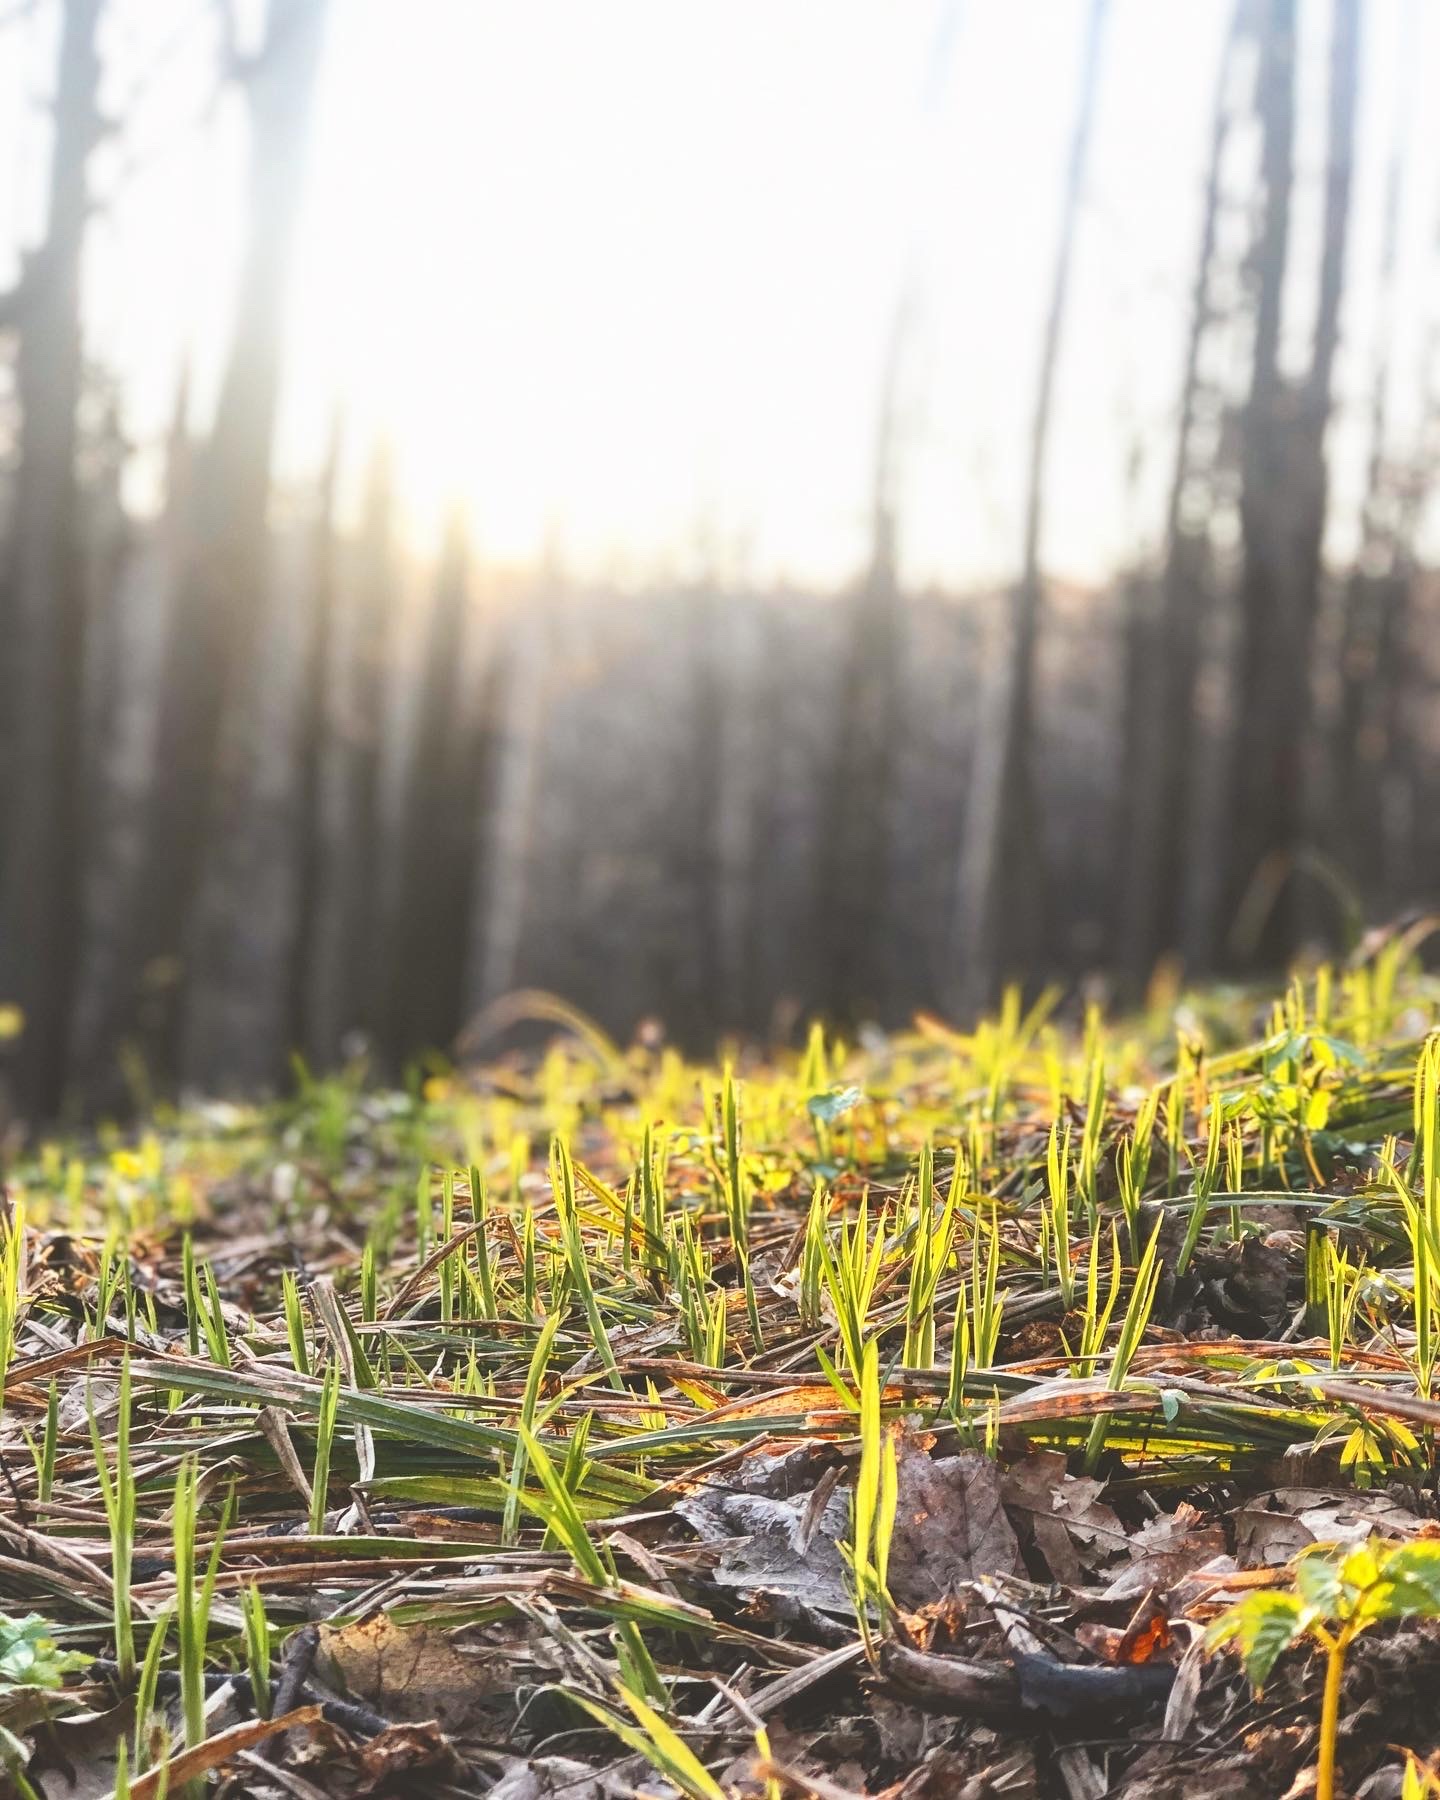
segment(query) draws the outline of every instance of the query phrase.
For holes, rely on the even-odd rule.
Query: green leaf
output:
[[[50,1624],[41,1615],[33,1613],[17,1619],[0,1614],[0,1687],[24,1687],[52,1689],[60,1686],[66,1672],[87,1666],[89,1659],[81,1653],[59,1651]]]
[[[807,1102],[807,1109],[812,1118],[824,1123],[829,1123],[853,1109],[865,1098],[863,1089],[857,1086],[849,1086],[811,1095]]]
[[[608,1584],[608,1574],[599,1553],[590,1537],[573,1497],[538,1440],[522,1425],[518,1434],[530,1464],[545,1490],[546,1501],[533,1500],[522,1492],[522,1502],[541,1515],[564,1544],[581,1573],[599,1588]]]
[[[1405,1544],[1394,1549],[1382,1559],[1381,1572],[1384,1585],[1383,1610],[1375,1615],[1381,1617],[1440,1616],[1440,1543],[1430,1541]]]
[[[1341,1564],[1330,1545],[1317,1545],[1305,1551],[1297,1558],[1294,1568],[1295,1587],[1302,1600],[1318,1615],[1328,1620],[1348,1616],[1352,1596],[1347,1591]]]
[[[633,1692],[622,1686],[619,1695],[639,1722],[638,1728],[585,1694],[569,1688],[565,1690],[568,1699],[609,1730],[632,1750],[643,1756],[692,1800],[726,1800],[724,1791],[676,1732]]]
[[[1207,1636],[1207,1644],[1212,1649],[1232,1640],[1238,1644],[1245,1673],[1257,1691],[1263,1686],[1280,1654],[1294,1643],[1303,1630],[1305,1609],[1296,1593],[1279,1590],[1266,1590],[1249,1595],[1215,1622]]]

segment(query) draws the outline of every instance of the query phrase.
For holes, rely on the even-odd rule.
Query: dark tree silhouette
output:
[[[447,530],[429,625],[421,684],[421,708],[406,783],[399,847],[398,882],[388,955],[386,1042],[413,1048],[449,1048],[463,1022],[463,980],[477,870],[479,801],[485,775],[479,765],[477,723],[466,689],[471,607],[471,552],[464,522],[456,517]]]
[[[824,977],[830,1008],[848,1022],[878,1016],[887,984],[885,919],[889,910],[890,836],[893,772],[901,729],[900,666],[902,620],[898,573],[900,408],[902,365],[913,320],[914,296],[908,290],[895,310],[882,380],[871,501],[870,564],[850,601],[841,683],[833,723],[836,745],[835,772],[822,829],[821,894],[816,908],[828,922],[824,952]]]
[[[4,921],[0,991],[22,1007],[27,1022],[16,1072],[20,1100],[29,1112],[52,1113],[60,1103],[67,1080],[82,906],[86,588],[77,477],[77,423],[82,381],[81,266],[89,206],[88,163],[103,130],[96,102],[100,71],[96,40],[103,0],[66,0],[62,16],[45,239],[24,264],[19,283],[0,306],[0,321],[19,332],[14,371],[20,417],[13,517],[0,623],[11,680],[2,705],[11,748],[5,773]]]
[[[234,71],[249,101],[248,231],[240,276],[232,344],[209,436],[194,454],[183,548],[174,581],[169,641],[161,683],[155,778],[141,874],[130,917],[129,954],[120,960],[124,976],[141,985],[113,997],[111,1018],[99,1050],[103,1059],[113,1054],[114,1038],[133,1027],[134,1009],[148,974],[161,958],[178,966],[169,1024],[159,1051],[163,1062],[173,1064],[185,993],[184,964],[198,894],[212,848],[226,836],[227,816],[242,776],[234,755],[245,742],[232,713],[258,640],[264,600],[272,443],[280,395],[283,313],[300,199],[310,112],[329,0],[270,0],[264,44],[253,58],[234,57]]]
[[[333,791],[326,826],[327,861],[321,875],[316,926],[317,989],[312,996],[315,1042],[330,1057],[352,1032],[373,1041],[381,1024],[382,877],[386,852],[382,782],[389,716],[388,666],[395,633],[392,621],[400,583],[391,459],[383,446],[373,457],[367,476],[359,532],[354,542],[338,547],[341,651],[338,701],[328,753]]]
[[[1243,420],[1241,518],[1244,549],[1232,772],[1229,912],[1232,952],[1274,961],[1283,958],[1294,942],[1298,907],[1293,872],[1309,837],[1306,784],[1314,738],[1312,679],[1326,505],[1325,435],[1339,328],[1351,186],[1358,51],[1358,0],[1335,0],[1332,22],[1326,191],[1316,319],[1309,370],[1298,388],[1284,380],[1279,359],[1282,305],[1287,272],[1294,162],[1296,11],[1294,0],[1271,0],[1261,45],[1258,105],[1262,134],[1263,219],[1256,248],[1257,303],[1252,377]]]
[[[318,486],[312,536],[313,548],[305,599],[308,610],[301,676],[296,764],[294,928],[288,998],[288,1043],[322,1066],[337,1059],[340,1035],[335,1024],[335,999],[319,957],[327,866],[335,853],[326,791],[336,720],[335,678],[339,571],[334,499],[344,431],[337,415]]]
[[[1047,454],[1062,333],[1098,83],[1107,0],[1091,0],[1058,242],[1045,321],[1027,468],[1021,576],[998,643],[990,653],[961,838],[954,953],[954,1001],[964,1010],[981,1003],[998,978],[1029,962],[1038,943],[1045,877],[1033,764],[1035,676],[1044,602],[1041,550]]]
[[[1233,88],[1251,0],[1237,0],[1218,73],[1180,400],[1175,457],[1166,506],[1163,567],[1158,585],[1141,577],[1131,583],[1126,639],[1126,700],[1119,780],[1123,811],[1116,899],[1115,960],[1134,985],[1148,976],[1161,953],[1178,947],[1190,814],[1188,805],[1203,611],[1211,598],[1205,526],[1186,519],[1186,498],[1207,478],[1196,443],[1203,407],[1217,408],[1218,398],[1205,392],[1200,359],[1217,308],[1214,294],[1224,162],[1233,127]]]

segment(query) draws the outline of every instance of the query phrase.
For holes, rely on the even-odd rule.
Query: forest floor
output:
[[[0,1785],[24,1796],[231,1795],[764,1796],[1144,1796],[1428,1793],[1440,1734],[1440,1522],[1434,1457],[1440,1278],[1440,986],[1415,967],[1413,936],[1270,997],[1213,990],[1112,1025],[1009,1004],[970,1035],[923,1018],[910,1033],[849,1048],[814,1033],[803,1055],[701,1068],[654,1044],[625,1053],[565,1008],[537,999],[552,1046],[373,1092],[357,1072],[263,1109],[216,1104],[16,1156],[7,1174],[0,1256]]]

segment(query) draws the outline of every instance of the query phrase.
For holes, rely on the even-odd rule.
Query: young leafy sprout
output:
[[[1358,1636],[1380,1623],[1440,1616],[1440,1543],[1429,1541],[1396,1544],[1373,1540],[1346,1550],[1316,1544],[1295,1560],[1292,1588],[1263,1590],[1247,1596],[1215,1622],[1208,1635],[1211,1648],[1232,1642],[1238,1646],[1247,1675],[1258,1689],[1264,1686],[1280,1654],[1307,1636],[1325,1653],[1326,1667],[1320,1724],[1316,1800],[1334,1800],[1342,1684],[1348,1649]]]

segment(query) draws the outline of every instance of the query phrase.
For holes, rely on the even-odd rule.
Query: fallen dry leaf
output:
[[[514,1695],[516,1681],[513,1664],[500,1647],[489,1644],[474,1653],[458,1646],[444,1628],[423,1624],[399,1625],[385,1613],[375,1613],[343,1626],[321,1625],[316,1667],[327,1682],[349,1695],[362,1700],[387,1719],[411,1724],[434,1721],[446,1732],[457,1732],[487,1717],[489,1699],[496,1694]]]
[[[1299,1552],[1317,1542],[1355,1543],[1376,1534],[1394,1538],[1412,1537],[1429,1528],[1411,1510],[1385,1492],[1349,1493],[1309,1488],[1283,1488],[1260,1495],[1234,1514],[1237,1562],[1241,1568],[1280,1567],[1290,1562]]]
[[[1120,1571],[1105,1589],[1105,1599],[1137,1598],[1148,1589],[1166,1590],[1183,1577],[1203,1568],[1226,1572],[1235,1566],[1228,1553],[1224,1530],[1219,1525],[1203,1523],[1203,1515],[1183,1501],[1173,1514],[1163,1514],[1130,1536],[1131,1565]]]
[[[757,1452],[716,1483],[699,1486],[676,1502],[676,1509],[703,1540],[720,1548],[714,1579],[751,1594],[784,1594],[820,1610],[849,1614],[852,1604],[839,1545],[850,1531],[851,1494],[845,1481],[826,1488],[837,1472],[824,1453],[807,1446],[780,1454]],[[978,1451],[934,1459],[915,1437],[902,1433],[897,1440],[897,1502],[888,1581],[897,1603],[913,1609],[933,1603],[980,1575],[1009,1574],[1018,1566],[1018,1541],[1003,1506],[1003,1478],[997,1465]]]
[[[1027,1525],[1055,1580],[1075,1587],[1109,1567],[1128,1552],[1128,1537],[1117,1515],[1100,1497],[1106,1485],[1102,1479],[1069,1475],[1064,1454],[1057,1451],[1035,1451],[1011,1466],[1004,1478],[1003,1495],[1006,1505]]]
[[[941,1599],[975,1577],[1012,1574],[1018,1566],[1018,1540],[1003,1505],[1004,1478],[996,1462],[979,1451],[967,1451],[934,1460],[910,1435],[901,1433],[897,1442],[897,1504],[889,1567],[889,1585],[898,1604],[914,1609]]]
[[[852,1609],[838,1544],[848,1531],[850,1514],[849,1491],[836,1486],[815,1517],[810,1503],[827,1469],[824,1457],[808,1446],[784,1453],[757,1452],[715,1481],[699,1485],[676,1501],[675,1509],[704,1542],[720,1547],[713,1578],[746,1594],[782,1593],[820,1610],[847,1613]]]

